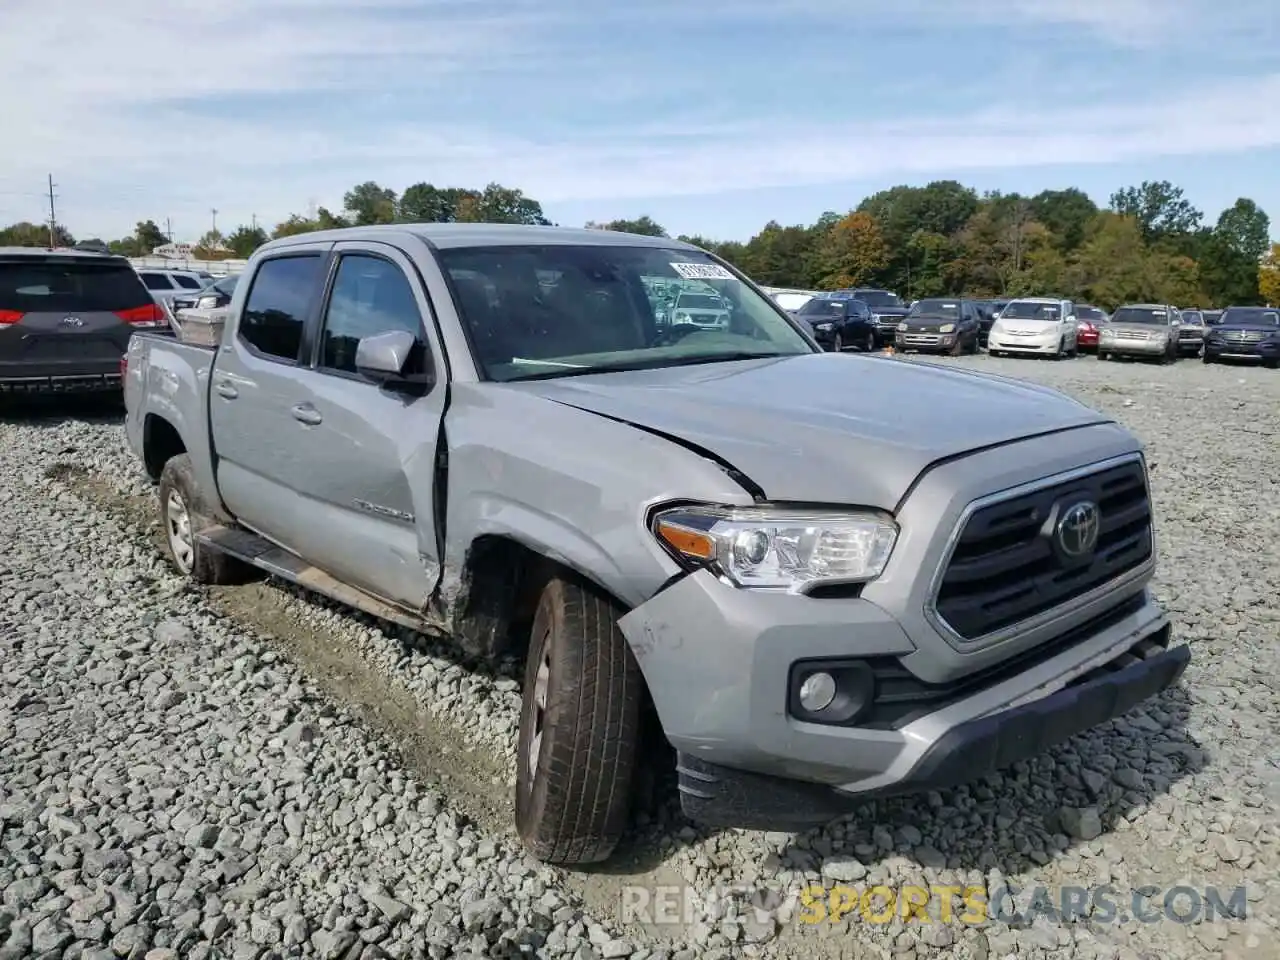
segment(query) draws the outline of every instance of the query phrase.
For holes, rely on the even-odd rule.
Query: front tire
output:
[[[876,348],[876,336],[874,331],[868,331],[865,338],[863,348],[864,352],[868,353],[875,352]]]
[[[202,545],[196,538],[196,534],[213,523],[206,512],[189,456],[184,454],[169,459],[163,468],[158,486],[162,527],[171,562],[179,573],[200,584],[211,585],[236,583],[244,579],[245,567],[232,557]]]
[[[642,678],[634,656],[617,623],[623,612],[596,587],[573,579],[554,577],[544,587],[533,623],[526,669],[518,752],[516,823],[520,838],[535,857],[552,865],[594,864],[609,858],[627,826],[633,775],[638,751]]]
[[[839,353],[843,351],[844,347],[842,336],[839,332],[834,334],[832,345],[832,352]]]

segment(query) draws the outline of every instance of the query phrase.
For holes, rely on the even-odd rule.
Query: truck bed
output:
[[[177,432],[192,462],[196,477],[203,490],[215,490],[208,424],[209,389],[216,348],[205,344],[186,342],[171,331],[137,332],[131,339],[127,354],[128,364],[124,385],[124,398],[126,410],[126,432],[130,446],[139,457],[144,457],[146,431],[153,428],[147,421],[147,413],[164,417]],[[162,465],[147,462],[148,475],[157,480]]]

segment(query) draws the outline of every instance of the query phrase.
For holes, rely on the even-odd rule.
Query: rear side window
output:
[[[125,263],[78,261],[67,258],[33,259],[0,262],[0,309],[25,313],[62,312],[119,311],[155,303],[132,267]]]
[[[200,283],[197,279],[183,275],[174,275],[173,279],[178,286],[187,289],[200,289]]]
[[[154,291],[166,291],[172,289],[169,279],[166,275],[155,273],[142,273],[140,275],[147,289]]]
[[[256,271],[239,327],[239,336],[257,351],[272,358],[294,361],[298,358],[307,311],[316,290],[321,262],[319,254],[275,258],[264,261]]]

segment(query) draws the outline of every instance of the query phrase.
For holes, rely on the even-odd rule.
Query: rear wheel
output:
[[[204,508],[189,456],[184,454],[169,459],[163,468],[159,483],[161,521],[171,561],[178,572],[201,584],[229,584],[241,581],[246,573],[245,566],[233,558],[203,545],[196,539],[196,534],[212,524]]]
[[[623,611],[594,586],[573,579],[554,577],[543,590],[534,619],[527,661],[519,739],[516,809],[517,833],[536,858],[552,864],[587,864],[601,861],[609,857],[627,826],[633,775],[638,749],[642,681],[639,668],[617,622]]]

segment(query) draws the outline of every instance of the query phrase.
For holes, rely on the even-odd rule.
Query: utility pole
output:
[[[169,243],[173,243],[173,236],[171,218],[166,217],[166,236]]]
[[[252,230],[256,231],[258,226],[256,213],[251,214],[251,226]]]
[[[56,239],[56,218],[54,184],[51,172],[48,176],[48,191],[50,215],[49,224],[49,245],[51,250],[57,246]]]
[[[217,231],[216,220],[217,215],[218,211],[217,208],[211,208],[212,220],[212,231],[215,235]]]

